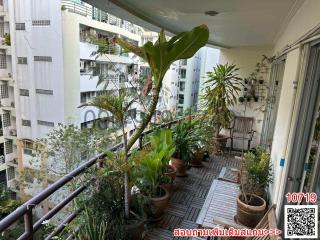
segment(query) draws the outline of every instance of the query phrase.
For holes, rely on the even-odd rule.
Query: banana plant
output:
[[[153,86],[152,99],[145,117],[140,125],[128,142],[128,146],[130,149],[140,136],[150,121],[156,109],[163,80],[164,77],[171,64],[176,61],[182,59],[187,59],[191,57],[202,47],[207,43],[209,35],[208,29],[206,25],[201,25],[188,32],[183,32],[173,37],[167,41],[164,31],[160,31],[158,40],[154,43],[150,42],[145,43],[141,48],[118,37],[114,37],[114,42],[120,45],[124,49],[137,55],[149,64],[151,71],[150,75],[146,80],[145,85],[146,93],[147,95]]]
[[[128,153],[150,122],[155,112],[164,77],[171,64],[176,61],[182,59],[187,59],[191,57],[202,47],[207,43],[209,35],[208,29],[206,25],[201,25],[188,32],[183,32],[173,37],[167,41],[164,31],[160,31],[158,39],[155,43],[148,42],[141,47],[137,46],[118,37],[113,37],[113,44],[117,44],[125,50],[135,54],[149,64],[151,71],[150,75],[145,80],[143,94],[148,95],[152,89],[152,97],[149,106],[147,107],[145,116],[131,138],[127,142],[127,137],[124,131],[125,117],[125,113],[130,107],[134,100],[132,100],[125,104],[126,94],[120,94],[116,96],[105,95],[98,97],[91,103],[86,103],[80,106],[93,106],[111,112],[119,123],[121,124],[123,135],[125,158],[126,162],[128,162]],[[130,209],[129,204],[130,193],[129,186],[129,177],[128,172],[125,172],[125,210],[126,218],[129,218]],[[105,47],[102,47],[99,54],[104,54]]]

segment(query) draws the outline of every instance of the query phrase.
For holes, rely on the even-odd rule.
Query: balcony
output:
[[[180,176],[167,182],[162,182],[171,192],[171,198],[161,219],[155,211],[152,221],[147,223],[146,239],[174,239],[174,229],[217,228],[243,228],[244,220],[237,211],[237,200],[241,180],[250,185],[242,176],[250,173],[252,169],[256,171],[262,159],[267,159],[263,174],[268,180],[262,189],[251,189],[252,193],[261,195],[270,206],[267,212],[259,213],[262,221],[257,223],[251,219],[246,223],[249,228],[272,227],[284,230],[284,206],[287,192],[320,193],[320,128],[319,111],[320,99],[319,66],[320,56],[319,17],[320,3],[315,1],[275,1],[252,1],[230,5],[221,2],[214,6],[208,1],[204,1],[201,6],[179,1],[167,9],[163,9],[164,1],[132,1],[133,5],[128,4],[124,1],[112,1],[106,7],[103,0],[90,0],[90,2],[116,13],[121,17],[130,16],[130,20],[149,26],[153,24],[172,32],[178,32],[182,29],[188,29],[191,23],[207,22],[210,30],[209,44],[220,48],[220,65],[213,70],[234,69],[239,68],[239,76],[234,78],[242,81],[236,96],[228,99],[227,104],[205,105],[203,111],[214,116],[225,113],[221,118],[230,119],[229,111],[232,111],[232,121],[213,123],[218,129],[216,133],[202,132],[197,139],[207,136],[207,140],[214,143],[215,150],[204,162],[194,151],[187,166],[173,158],[170,163],[180,168]],[[0,232],[24,215],[25,229],[22,239],[30,238],[34,232],[39,230],[44,222],[50,219],[83,193],[89,196],[88,192],[103,189],[102,186],[112,187],[121,178],[117,175],[122,170],[116,169],[111,174],[105,170],[113,163],[121,163],[121,157],[110,160],[104,152],[86,161],[26,202],[1,222]],[[136,176],[134,170],[138,171],[142,169],[148,173],[151,168],[143,168],[143,160],[155,163],[158,157],[149,158],[150,136],[161,128],[174,129],[180,123],[191,123],[193,118],[190,113],[183,117],[157,126],[157,116],[152,116],[154,120],[137,141],[138,148],[129,155],[135,157],[135,165],[123,164],[124,168],[132,170],[130,177]],[[32,219],[33,212],[55,192],[78,179],[87,180],[84,176],[89,167],[93,172],[88,181],[74,187],[68,193],[56,206],[43,212],[40,219],[34,223]],[[65,226],[77,217],[81,220],[91,218],[90,212],[86,216],[82,208],[69,210],[67,214],[47,238],[59,235]],[[108,195],[97,199],[91,198],[86,207],[107,207],[103,201],[109,200]],[[214,74],[211,83],[203,83],[203,87],[220,87],[221,77],[229,74]],[[126,142],[121,143],[122,136],[117,136],[119,144],[111,148],[110,152],[119,152]],[[180,73],[182,79],[190,75],[188,64]],[[178,95],[178,104],[187,103],[187,95]],[[147,191],[136,182],[132,190]],[[101,172],[107,175],[106,182],[98,180]],[[212,99],[218,101],[222,95],[213,92]],[[117,102],[111,106],[121,108],[125,101]],[[149,175],[140,173],[139,177],[146,182]],[[234,93],[235,89],[230,88],[222,93]],[[116,194],[120,187],[111,189],[111,194]],[[198,69],[190,67],[190,71],[195,75]],[[124,226],[120,224],[118,234],[124,231]],[[199,54],[194,59],[195,65],[199,62]],[[188,139],[193,135],[187,134],[181,140]],[[111,23],[117,26],[117,20],[111,19]],[[318,202],[314,201],[312,205],[317,209]],[[204,4],[208,10],[202,14]],[[247,201],[240,196],[238,200],[242,202]],[[214,11],[218,9],[225,9],[221,13]],[[167,145],[162,141],[155,145]],[[172,17],[172,12],[181,13]],[[183,108],[178,106],[181,116]],[[88,110],[98,110],[90,106]],[[269,240],[273,236],[263,236]],[[242,192],[245,186],[241,181]],[[231,62],[236,66],[226,65]],[[81,232],[82,224],[77,229]],[[70,239],[74,236],[63,236]],[[134,136],[134,132],[126,135]],[[164,173],[169,175],[174,171]],[[115,207],[122,206],[120,202]],[[135,202],[134,196],[130,201]],[[155,64],[157,68],[162,64]],[[272,19],[269,10],[273,13]]]

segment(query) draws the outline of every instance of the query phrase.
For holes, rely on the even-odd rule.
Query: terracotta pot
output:
[[[193,167],[197,167],[195,168],[202,167],[203,167],[202,162],[202,161],[204,158],[204,151],[198,150],[200,151],[198,151],[194,154],[193,158],[190,162],[190,165]]]
[[[247,199],[250,199],[250,203],[248,204],[245,203],[243,194],[240,194],[237,199],[237,213],[236,218],[238,222],[244,225],[252,228],[256,226],[262,218],[264,215],[266,207],[266,201],[262,198],[254,194],[246,194]]]
[[[125,225],[126,237],[126,239],[133,240],[141,240],[143,236],[144,229],[144,225],[145,221],[143,220],[138,220],[130,224]]]
[[[164,188],[160,186],[160,188],[162,188],[165,193],[163,196],[159,197],[155,197],[150,199],[152,216],[150,220],[153,221],[160,221],[164,213],[164,211],[167,206],[169,202],[169,192]]]
[[[165,166],[167,167],[167,171],[163,174],[166,176],[172,179],[172,181],[175,179],[177,170],[175,167],[176,166],[169,165]]]
[[[167,184],[163,184],[160,186],[167,190],[169,194],[169,199],[171,197],[174,192],[174,184],[172,183],[165,183]]]
[[[224,135],[219,135],[219,137],[214,137],[213,139],[215,143],[214,150],[213,150],[215,154],[219,154],[223,153],[224,148],[225,149],[227,142],[227,141],[229,137]]]
[[[176,176],[179,177],[183,177],[187,176],[186,169],[186,162],[183,160],[176,158],[172,158],[171,161],[172,165],[176,168],[177,172],[176,170]]]

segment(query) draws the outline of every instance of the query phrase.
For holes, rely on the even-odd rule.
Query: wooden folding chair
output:
[[[230,149],[233,150],[233,143],[234,139],[238,139],[248,141],[247,148],[247,150],[250,150],[250,147],[254,134],[255,131],[253,130],[254,118],[250,117],[246,117],[234,116],[232,123],[232,125],[230,128],[230,138],[231,140]]]

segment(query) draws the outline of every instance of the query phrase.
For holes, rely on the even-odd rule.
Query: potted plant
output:
[[[173,139],[171,130],[169,129],[162,129],[149,136],[150,144],[149,150],[152,151],[156,152],[160,154],[163,154],[161,161],[162,163],[161,172],[164,177],[162,186],[163,187],[168,190],[170,196],[173,192],[173,182],[176,176],[176,168],[173,166],[169,164],[170,160],[172,156],[175,151],[175,147]]]
[[[240,86],[242,86],[241,80],[238,76],[237,73],[239,69],[234,65],[224,64],[218,64],[213,70],[212,72],[208,72],[207,75],[208,80],[206,81],[207,87],[205,88],[205,92],[203,96],[202,95],[204,113],[209,122],[214,128],[214,137],[215,148],[214,153],[221,153],[226,144],[228,137],[221,134],[222,128],[229,128],[232,118],[232,114],[228,107],[235,105],[237,101],[237,95],[240,90]]]
[[[237,220],[241,223],[247,226],[252,227],[256,226],[261,219],[264,215],[265,210],[266,206],[266,202],[264,198],[265,194],[265,189],[268,184],[272,182],[272,177],[270,161],[270,156],[263,148],[258,146],[255,150],[249,152],[244,154],[244,162],[243,166],[244,168],[241,175],[241,193],[237,199]]]
[[[194,139],[198,139],[194,147],[192,157],[190,161],[190,165],[193,167],[202,167],[202,161],[204,160],[206,151],[210,149],[210,140],[207,140],[212,136],[206,136],[209,131],[209,130],[204,120],[205,119],[199,118],[194,120],[194,125],[192,130],[194,137]]]
[[[196,122],[194,121],[182,121],[177,124],[177,125],[173,130],[173,137],[176,148],[176,151],[174,152],[172,160],[171,159],[172,164],[177,170],[176,176],[180,177],[184,177],[188,175],[187,174],[186,171],[188,162],[192,159],[194,149],[196,149],[198,142],[198,140],[196,134],[195,135],[196,130],[195,125],[196,127]]]
[[[147,150],[136,153],[133,162],[134,175],[135,175],[137,179],[137,186],[140,193],[148,199],[148,205],[149,206],[145,207],[146,213],[150,220],[155,221],[160,220],[169,201],[169,192],[164,188],[160,185],[163,183],[163,179],[164,175],[162,174],[163,164],[162,160],[166,152],[164,151],[159,152],[153,150],[149,151]]]

